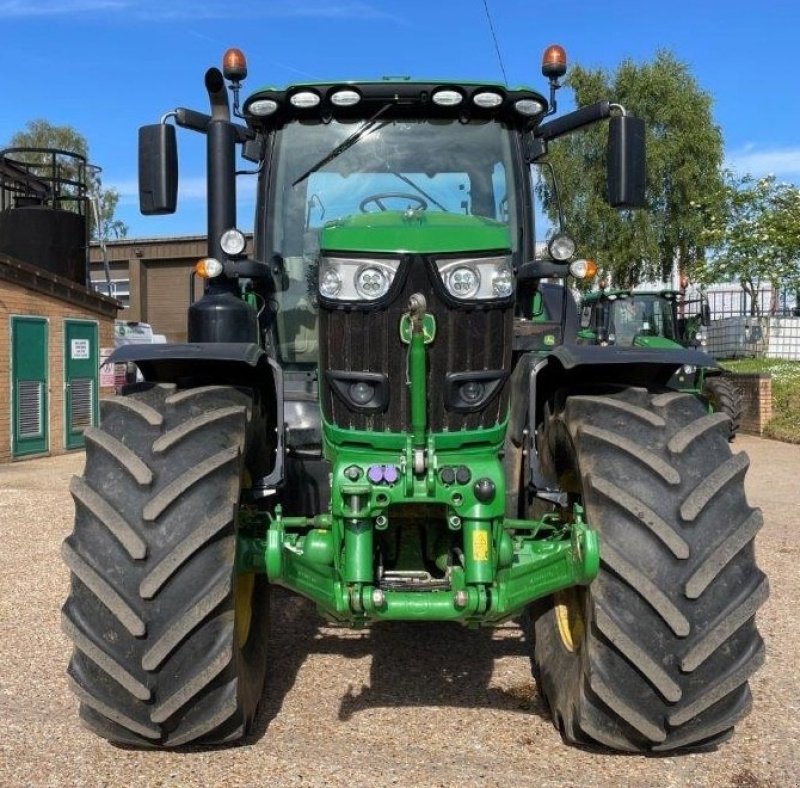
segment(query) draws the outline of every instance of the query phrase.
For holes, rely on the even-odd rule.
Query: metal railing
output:
[[[64,150],[48,148],[14,147],[0,151],[0,210],[28,207],[41,207],[71,211],[85,216],[87,210],[88,168],[85,156]]]

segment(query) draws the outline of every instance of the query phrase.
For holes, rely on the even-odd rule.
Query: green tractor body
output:
[[[567,341],[577,330],[577,311],[565,284],[575,246],[562,231],[551,239],[548,257],[536,260],[531,168],[544,158],[551,140],[609,118],[609,203],[627,209],[643,203],[644,125],[605,101],[549,121],[560,69],[550,66],[551,100],[533,91],[483,83],[419,82],[403,79],[264,88],[238,106],[240,69],[227,67],[240,123],[231,120],[226,83],[216,68],[205,75],[212,114],[176,109],[175,124],[205,134],[208,144],[209,256],[198,269],[206,278],[204,297],[189,308],[189,343],[120,348],[112,360],[136,363],[145,380],[104,404],[102,427],[87,431],[87,470],[72,483],[77,523],[62,552],[74,579],[63,622],[76,647],[69,670],[85,722],[102,737],[139,746],[172,747],[192,742],[228,742],[245,734],[254,717],[266,671],[270,585],[281,585],[311,600],[328,620],[361,627],[376,621],[455,621],[475,627],[519,617],[528,623],[541,685],[566,740],[640,751],[714,745],[749,707],[746,678],[759,662],[762,645],[751,619],[767,588],[752,559],[752,540],[761,517],[744,502],[742,454],[732,457],[721,424],[667,385],[676,371],[705,357],[693,349],[639,347],[624,355]],[[172,212],[177,186],[175,127],[166,121],[140,130],[140,194],[143,213]],[[254,257],[247,259],[236,227],[235,150],[240,143],[258,178]]]
[[[704,293],[697,299],[687,299],[685,291],[670,289],[639,291],[605,288],[585,294],[582,299],[580,326],[576,340],[581,343],[666,350],[687,347],[701,348],[705,346],[710,319],[708,306]],[[686,365],[676,371],[669,385],[677,390],[699,397],[711,413],[721,412],[730,418],[730,437],[732,441],[739,428],[742,412],[742,393],[731,380],[723,376],[715,361],[709,356],[706,365]]]

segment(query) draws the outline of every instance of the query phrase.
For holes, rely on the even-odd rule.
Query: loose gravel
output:
[[[455,625],[381,625],[361,631],[323,625],[311,604],[277,588],[273,593],[273,627],[269,684],[255,732],[245,744],[231,748],[162,752],[122,749],[97,738],[80,726],[75,700],[64,676],[71,646],[60,630],[60,609],[68,590],[68,574],[59,557],[60,542],[71,531],[73,511],[68,489],[69,477],[82,471],[83,455],[77,454],[0,466],[0,786],[379,786],[727,786],[734,788],[800,786],[800,683],[797,678],[800,649],[800,502],[796,477],[800,462],[800,447],[740,435],[733,447],[749,453],[748,500],[764,510],[765,525],[757,539],[757,555],[771,582],[771,598],[757,616],[767,647],[767,662],[752,680],[754,707],[733,738],[713,753],[651,758],[569,748],[561,742],[536,691],[521,631],[513,624],[493,630],[470,631]]]

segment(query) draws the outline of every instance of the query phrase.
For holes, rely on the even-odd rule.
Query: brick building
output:
[[[92,286],[119,300],[124,305],[118,319],[151,324],[154,333],[166,335],[168,342],[185,342],[187,338],[187,314],[193,288],[195,300],[202,296],[202,280],[191,277],[195,263],[207,254],[207,241],[205,236],[141,239],[124,239],[107,242],[105,251],[108,275],[103,260],[103,251],[98,244],[92,244],[90,250],[90,266]],[[252,254],[252,236],[248,236],[246,252]]]
[[[0,408],[0,463],[42,454],[60,454],[83,446],[83,428],[98,423],[98,395],[104,393],[99,367],[101,349],[113,346],[114,321],[119,305],[115,300],[88,290],[80,284],[0,253],[0,372],[6,405]],[[105,391],[113,392],[113,380]]]
[[[87,288],[87,165],[84,157],[65,151],[35,148],[11,148],[0,152],[0,393],[0,463],[83,448],[85,428],[99,423],[99,396],[104,381],[100,369],[102,350],[113,346],[114,324],[119,302]],[[107,388],[113,392],[113,375]]]

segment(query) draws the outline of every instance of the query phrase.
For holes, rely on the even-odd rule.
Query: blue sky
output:
[[[3,109],[0,113],[0,146],[32,118],[75,127],[88,140],[92,162],[103,168],[103,185],[116,187],[121,195],[118,216],[128,224],[130,237],[205,233],[204,156],[201,137],[186,131],[179,134],[181,178],[178,213],[171,217],[141,217],[136,196],[136,129],[178,105],[208,111],[202,76],[207,67],[219,64],[225,48],[236,45],[248,56],[249,74],[244,93],[263,85],[325,79],[358,79],[400,74],[504,81],[482,0],[301,0],[256,2],[251,0],[0,0],[0,73],[4,74]],[[701,86],[714,97],[714,118],[723,131],[728,165],[755,175],[774,173],[781,179],[800,184],[800,121],[797,0],[783,2],[607,0],[603,2],[488,0],[508,82],[546,90],[540,71],[541,52],[548,43],[562,43],[572,63],[612,69],[625,58],[646,62],[662,47],[687,64]],[[252,227],[251,206],[240,204],[239,226]]]

